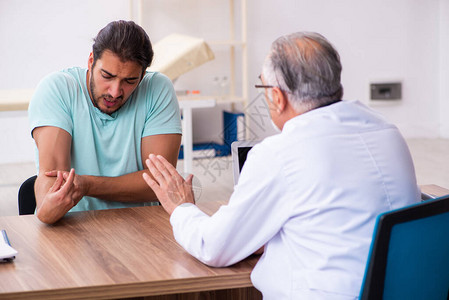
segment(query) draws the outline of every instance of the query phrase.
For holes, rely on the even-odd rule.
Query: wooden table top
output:
[[[14,262],[0,264],[0,298],[5,299],[90,299],[121,298],[247,287],[251,287],[250,274],[258,259],[256,255],[228,268],[214,268],[206,266],[191,256],[177,244],[173,237],[168,215],[161,207],[131,208],[70,213],[55,225],[42,224],[34,215],[4,217],[0,217],[0,229],[6,229],[12,246],[19,252]],[[217,205],[210,204],[202,209],[211,212],[217,209]]]
[[[206,266],[194,258],[179,246],[174,239],[168,216],[162,207],[140,207],[131,208],[70,213],[55,225],[47,225],[42,223],[33,215],[5,217],[0,217],[0,229],[6,229],[12,245],[19,253],[13,262],[0,264],[0,299],[98,299],[148,296],[236,288],[251,287],[250,274],[259,257],[253,256],[228,268],[214,268]],[[438,196],[449,194],[449,190],[435,185],[425,185],[420,188],[424,192]],[[199,204],[201,209],[210,214],[217,210],[220,204],[215,202],[204,202]]]
[[[420,188],[421,188],[421,192],[425,193],[433,197],[437,197],[444,196],[449,194],[449,189],[444,188],[440,186],[432,184],[428,184],[430,185],[421,185]]]

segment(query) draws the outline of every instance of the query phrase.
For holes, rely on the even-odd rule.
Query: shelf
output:
[[[207,43],[212,46],[222,45],[229,46],[245,46],[246,44],[246,42],[239,40],[208,40]]]
[[[237,96],[225,95],[222,96],[218,95],[177,95],[178,101],[195,101],[202,100],[213,99],[219,103],[239,103],[244,102],[247,100],[245,98]]]
[[[0,97],[0,111],[10,111],[23,110],[27,110],[30,101],[34,93],[34,89],[13,89],[9,90],[1,90]]]
[[[177,95],[178,101],[183,114],[183,126],[184,134],[183,138],[184,156],[184,173],[191,173],[192,169],[193,151],[192,134],[192,109],[208,107],[212,107],[216,104],[228,103],[232,106],[231,111],[236,103],[243,103],[243,107],[248,101],[248,64],[247,41],[247,0],[229,0],[229,36],[216,40],[207,40],[208,46],[219,47],[228,47],[230,61],[229,88],[229,94],[223,95],[203,95],[199,94],[191,95]],[[235,6],[235,2],[240,2],[240,36],[237,40],[235,21],[236,21]],[[138,0],[138,17],[137,23],[142,25],[144,0]],[[240,95],[236,95],[236,77],[237,72],[241,72],[241,91]],[[241,61],[236,68],[236,48],[238,48],[238,53],[241,57]],[[246,135],[249,135],[248,119],[245,119]],[[132,17],[133,5],[133,0],[130,0],[130,14]]]

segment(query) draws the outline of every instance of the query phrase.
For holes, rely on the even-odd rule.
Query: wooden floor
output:
[[[414,162],[417,176],[418,184],[436,184],[449,189],[449,139],[411,139],[407,140]],[[232,193],[233,189],[232,161],[230,156],[210,159],[198,159],[193,162],[194,185],[197,201],[227,201]],[[17,194],[20,184],[29,177],[35,174],[35,167],[33,162],[17,164],[6,164],[0,165],[0,216],[13,215],[18,215],[17,204]],[[178,170],[183,170],[183,162],[181,159],[178,164]]]

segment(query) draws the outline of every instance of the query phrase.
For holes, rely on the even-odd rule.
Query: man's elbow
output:
[[[37,218],[43,223],[48,224],[46,225],[51,225],[58,221],[60,219],[53,219],[38,215],[37,214]]]
[[[55,223],[60,220],[63,216],[58,216],[46,214],[41,211],[38,208],[36,211],[36,216],[41,222],[46,224],[51,225]]]

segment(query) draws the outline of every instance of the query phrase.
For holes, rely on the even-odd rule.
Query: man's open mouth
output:
[[[104,102],[107,107],[111,107],[115,105],[117,101],[111,101],[105,98],[103,98],[104,100]]]

